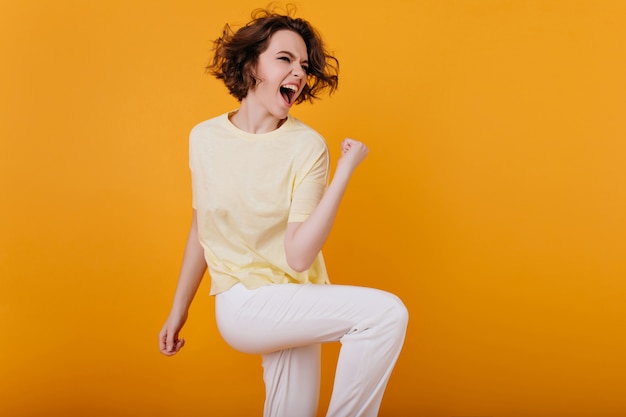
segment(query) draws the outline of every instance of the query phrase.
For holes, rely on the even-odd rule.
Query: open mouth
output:
[[[280,87],[280,92],[283,97],[288,104],[292,104],[292,102],[297,92],[297,87],[291,84],[287,84]]]

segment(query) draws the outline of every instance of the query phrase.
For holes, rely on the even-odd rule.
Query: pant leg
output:
[[[264,408],[264,417],[277,417],[281,416],[316,417],[319,400],[321,349],[319,344],[291,348],[269,353],[263,355],[264,380],[266,388],[266,398]]]
[[[399,299],[392,294],[371,288],[333,285],[313,285],[284,284],[266,286],[253,290],[248,290],[240,284],[216,297],[216,315],[219,329],[225,340],[235,348],[243,352],[264,354],[303,346],[341,340],[342,346],[337,367],[332,397],[327,416],[337,417],[376,416],[386,385],[403,343],[408,317],[407,310]]]

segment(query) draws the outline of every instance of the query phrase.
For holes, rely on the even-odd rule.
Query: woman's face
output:
[[[269,40],[267,49],[259,55],[254,75],[258,81],[255,87],[248,92],[247,99],[262,107],[270,114],[279,119],[284,119],[302,90],[307,80],[308,58],[307,48],[301,35],[289,30],[281,30],[274,33]]]

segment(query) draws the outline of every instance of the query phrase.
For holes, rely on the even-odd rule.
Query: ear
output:
[[[255,62],[253,63],[247,63],[242,70],[244,82],[248,83],[250,80],[253,88],[255,87],[262,82],[261,78],[257,76],[256,71],[257,63]]]

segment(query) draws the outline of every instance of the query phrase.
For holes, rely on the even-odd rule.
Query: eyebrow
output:
[[[292,59],[295,59],[295,55],[292,53],[288,51],[280,51],[276,53],[276,55],[283,54],[289,55]],[[308,60],[304,60],[300,63],[304,63],[308,64]]]

